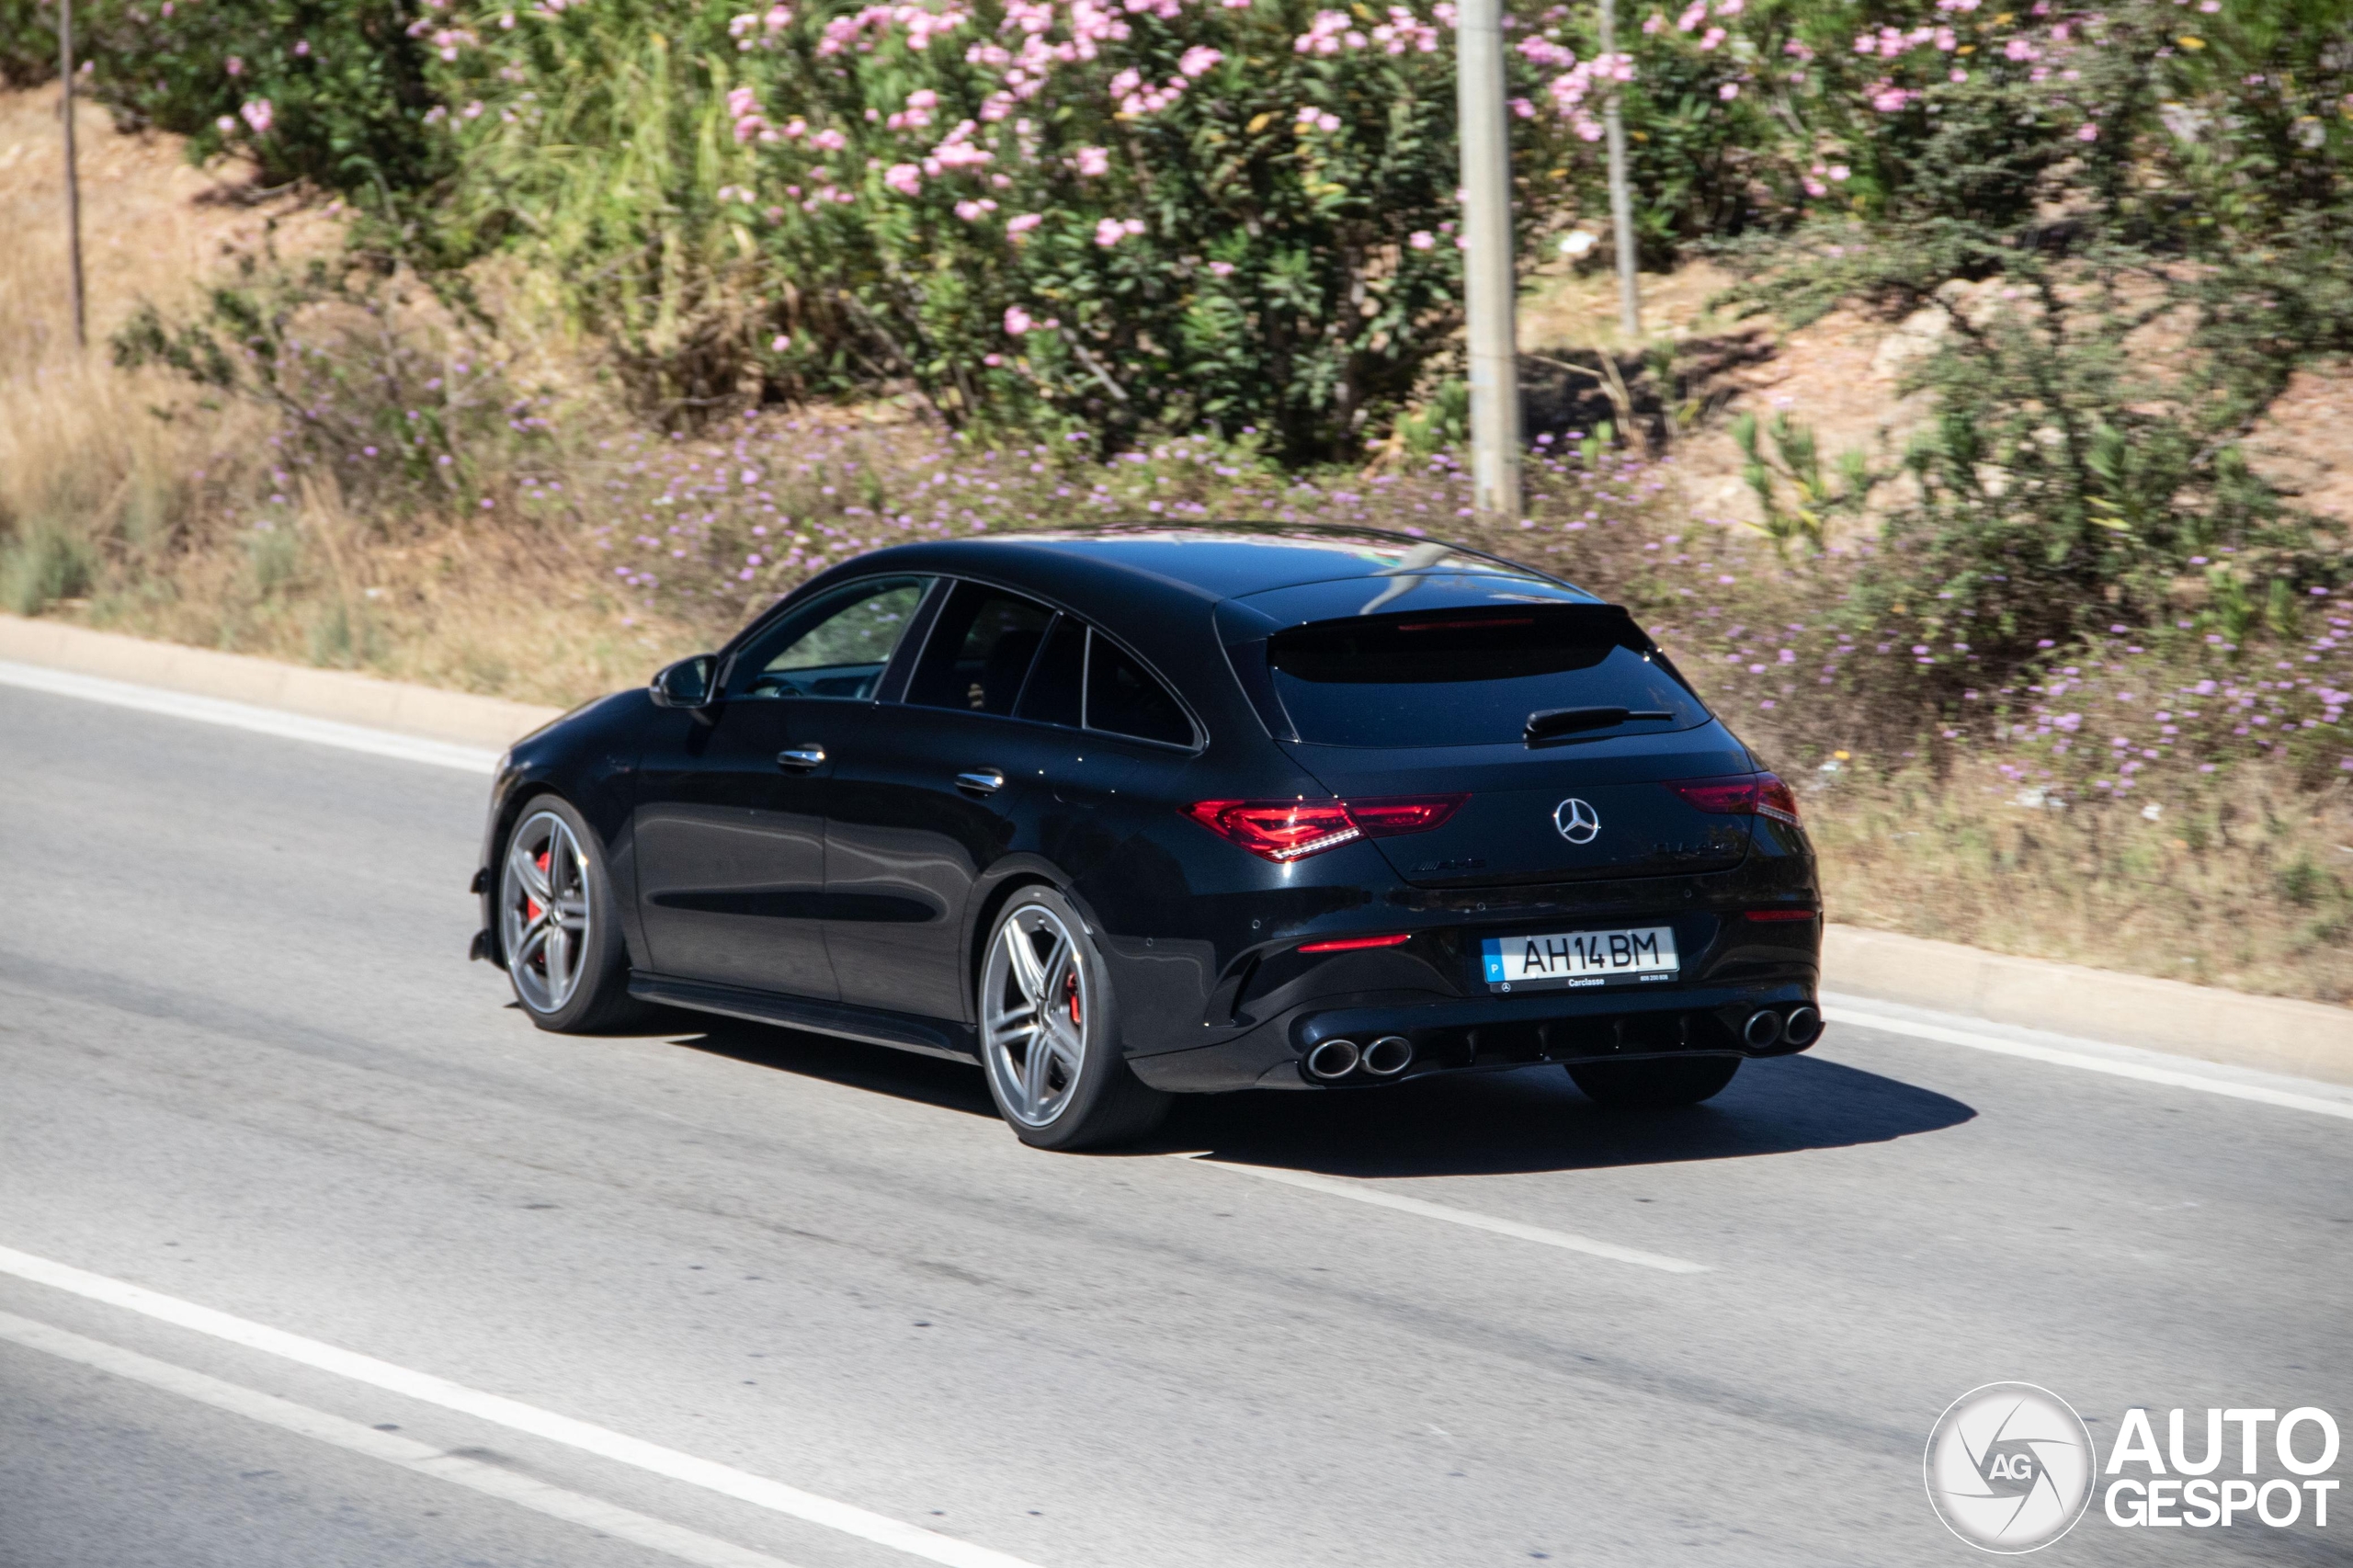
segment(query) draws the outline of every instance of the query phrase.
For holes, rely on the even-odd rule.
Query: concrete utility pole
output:
[[[1515,324],[1516,301],[1507,114],[1499,0],[1461,0],[1457,28],[1459,109],[1468,340],[1474,506],[1483,517],[1516,520],[1521,512],[1520,430]]]
[[[70,265],[70,294],[76,348],[87,347],[74,106],[74,65],[72,0],[59,0],[59,35],[62,90],[60,109],[63,123],[66,209]]]
[[[1636,266],[1636,246],[1631,217],[1625,140],[1618,85],[1614,79],[1607,84],[1604,113],[1607,144],[1608,181],[1620,297],[1620,329],[1630,347],[1639,343],[1642,330]],[[1605,57],[1615,53],[1615,0],[1599,0],[1599,46]]]

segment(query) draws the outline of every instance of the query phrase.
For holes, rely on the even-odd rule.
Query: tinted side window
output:
[[[750,698],[813,697],[860,699],[870,699],[899,641],[919,604],[928,578],[878,578],[849,585],[794,611],[763,633],[735,659],[727,696]]]
[[[1017,703],[1017,717],[1076,728],[1082,722],[1082,692],[1088,632],[1084,623],[1065,615],[1058,617]]]
[[[1034,601],[1000,590],[965,582],[957,585],[934,626],[910,685],[906,700],[914,704],[1010,715],[1054,613]]]
[[[1148,740],[1189,746],[1195,739],[1191,722],[1173,695],[1137,662],[1105,637],[1093,635],[1087,666],[1086,727]]]

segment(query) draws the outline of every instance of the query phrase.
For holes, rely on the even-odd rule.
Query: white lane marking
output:
[[[487,775],[495,767],[497,752],[291,713],[258,706],[0,660],[0,684],[278,737],[303,741],[377,756]]]
[[[464,1487],[707,1568],[793,1568],[780,1559],[527,1476],[131,1351],[1,1312],[0,1339],[168,1392],[217,1409]]]
[[[1188,1153],[1175,1156],[1201,1166],[1209,1166],[1379,1207],[1591,1256],[1683,1275],[1711,1271],[1710,1266],[1404,1196],[1363,1184],[1300,1172],[1212,1159],[1203,1154]]]
[[[1018,1558],[571,1417],[256,1323],[138,1286],[0,1245],[0,1272],[118,1307],[237,1345],[697,1486],[950,1568],[1036,1568]]]
[[[1823,1009],[1826,1020],[2167,1086],[2183,1088],[2272,1106],[2353,1120],[2353,1104],[2189,1072],[2104,1057],[1896,1017],[1824,999]]]

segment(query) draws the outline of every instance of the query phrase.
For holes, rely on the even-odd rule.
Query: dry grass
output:
[[[2023,954],[2266,994],[2343,1003],[2353,999],[2353,791],[2297,790],[2279,771],[2247,766],[2204,798],[2177,796],[2151,820],[2137,803],[2093,801],[2058,809],[2021,805],[2018,788],[1981,768],[1938,781],[1918,774],[1823,779],[1805,802],[1808,824],[1823,857],[1827,904],[1837,920]]]
[[[641,678],[660,647],[659,633],[631,625],[565,537],[453,516],[358,516],[331,483],[301,486],[285,526],[260,533],[240,518],[241,506],[267,483],[271,419],[259,408],[196,396],[165,372],[114,369],[108,340],[142,303],[185,312],[209,281],[229,278],[239,255],[301,256],[331,246],[337,230],[333,210],[290,196],[254,200],[250,167],[232,162],[195,169],[168,135],[119,135],[98,108],[78,105],[89,349],[73,344],[56,91],[0,92],[0,609],[52,613],[144,635],[560,704]]]

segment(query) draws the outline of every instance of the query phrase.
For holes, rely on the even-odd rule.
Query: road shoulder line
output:
[[[522,1474],[105,1343],[6,1312],[0,1312],[0,1340],[187,1398],[196,1403],[466,1488],[605,1535],[627,1540],[703,1568],[794,1568],[783,1560]]]
[[[950,1568],[1036,1568],[1021,1559],[602,1426],[276,1328],[132,1284],[0,1245],[0,1271],[417,1401],[449,1410],[710,1491]]]
[[[1397,1194],[1371,1185],[1308,1173],[1216,1159],[1204,1154],[1188,1153],[1174,1156],[1197,1165],[1215,1168],[1374,1206],[1582,1254],[1677,1274],[1711,1272],[1710,1266],[1587,1237]]]
[[[2333,1093],[2336,1086],[2211,1063],[2201,1072],[2171,1064],[2186,1059],[2103,1042],[2013,1038],[1910,1015],[1919,1010],[1824,993],[1821,998],[1826,1021],[2112,1076],[2353,1120],[2353,1092]]]
[[[496,764],[497,752],[220,699],[200,696],[0,659],[0,686],[7,686],[165,716],[401,760],[488,775]]]

